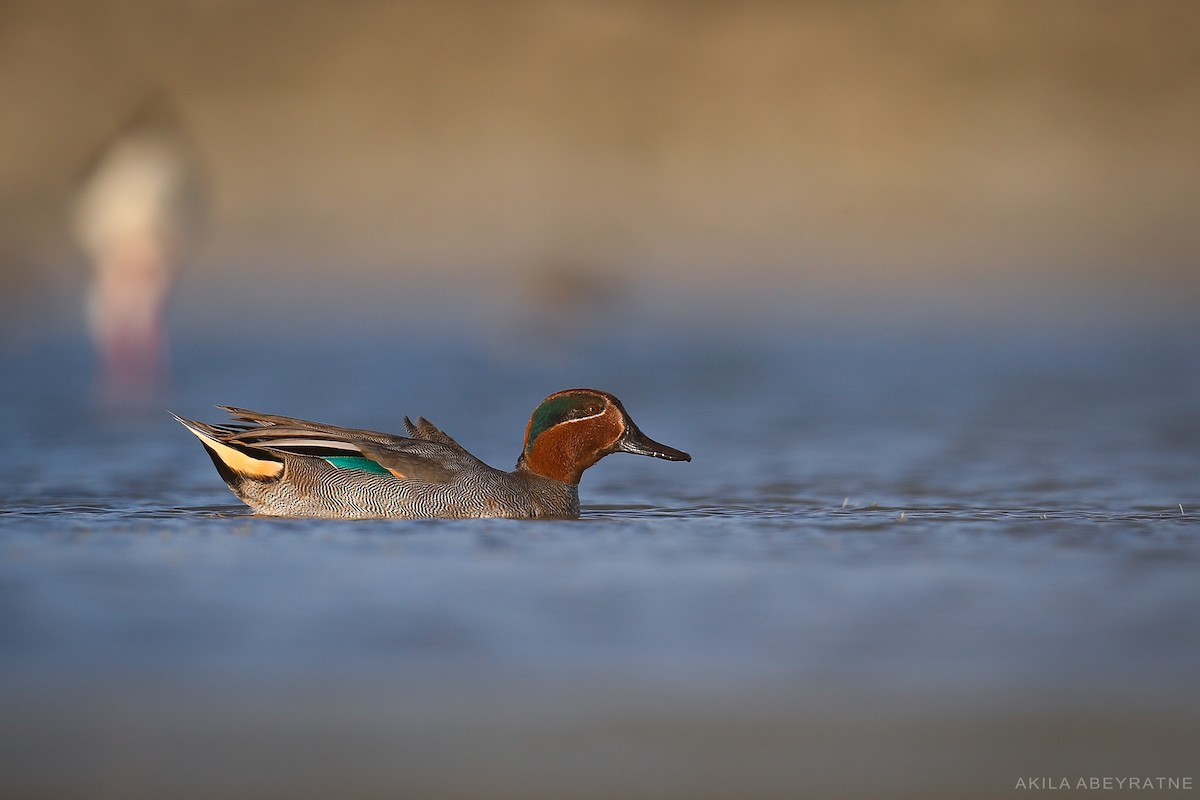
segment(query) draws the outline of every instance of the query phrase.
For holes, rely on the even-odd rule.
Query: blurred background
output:
[[[201,199],[189,220],[179,315],[187,316],[188,294],[270,308],[272,298],[321,296],[323,304],[370,296],[385,308],[428,307],[432,297],[540,304],[578,296],[623,297],[657,288],[684,310],[770,297],[795,310],[918,302],[924,314],[947,308],[1009,312],[1052,293],[1054,305],[1105,302],[1116,308],[1190,308],[1200,293],[1200,11],[1193,2],[690,2],[346,3],[112,0],[100,3],[6,0],[0,13],[0,274],[6,330],[75,317],[86,280],[86,251],[71,234],[70,209],[94,164],[153,107],[169,118]]]
[[[0,797],[177,798],[475,797],[530,798],[1010,798],[1021,777],[1196,776],[1200,582],[1200,4],[1190,0],[960,0],[917,2],[367,2],[363,0],[0,0],[0,443]],[[694,454],[689,465],[615,456],[587,471],[581,521],[322,521],[251,517],[228,491],[197,444],[164,410],[216,422],[215,402],[371,429],[401,430],[402,415],[425,415],[493,466],[513,465],[530,410],[549,392],[583,384],[615,392],[647,435]]]

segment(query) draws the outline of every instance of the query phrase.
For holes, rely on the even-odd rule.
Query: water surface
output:
[[[6,353],[0,515],[0,736],[6,796],[171,797],[256,796],[593,797],[1008,796],[1020,776],[1196,775],[1200,599],[1200,330],[1087,325],[978,331],[774,324],[728,330],[638,325],[585,341],[381,326],[369,339],[296,330],[255,340],[184,332],[177,336],[173,411],[217,420],[214,402],[396,431],[404,414],[427,416],[493,465],[512,465],[529,410],[548,392],[580,384],[613,390],[649,436],[693,453],[691,465],[614,455],[584,476],[580,521],[320,521],[253,518],[225,488],[197,443],[162,411],[112,416],[91,402],[87,353],[70,338],[14,347]]]

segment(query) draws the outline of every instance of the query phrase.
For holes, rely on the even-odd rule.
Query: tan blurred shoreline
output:
[[[1200,294],[1200,7],[1192,2],[602,3],[171,2],[17,2],[0,12],[0,90],[7,120],[0,128],[0,287],[12,298],[21,286],[69,286],[81,257],[69,241],[66,213],[74,183],[100,144],[152,93],[170,98],[203,167],[210,206],[206,237],[191,258],[192,281],[282,277],[296,282],[398,281],[493,285],[550,274],[624,281],[646,276],[706,291],[756,281],[783,286],[887,286],[901,292],[993,282],[1149,286],[1166,294]]]

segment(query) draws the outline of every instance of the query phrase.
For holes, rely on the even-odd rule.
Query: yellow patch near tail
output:
[[[194,428],[187,426],[189,430],[220,458],[223,463],[236,473],[248,477],[260,479],[277,478],[283,470],[283,464],[272,460],[257,459]]]

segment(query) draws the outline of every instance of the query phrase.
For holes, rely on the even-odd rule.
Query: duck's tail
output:
[[[173,417],[198,438],[205,448],[221,476],[230,487],[236,490],[244,480],[269,481],[280,477],[284,466],[282,457],[271,452],[226,439],[231,432],[200,422],[186,419],[172,413]]]

